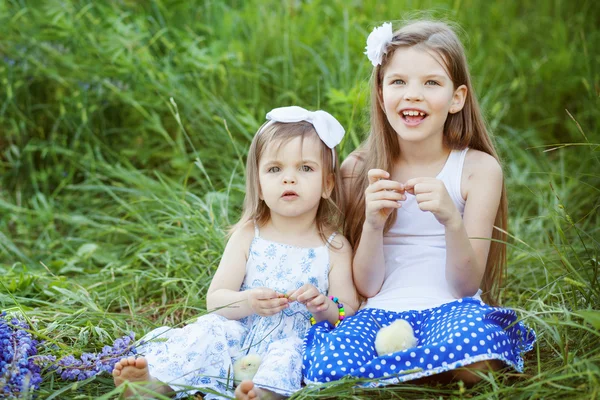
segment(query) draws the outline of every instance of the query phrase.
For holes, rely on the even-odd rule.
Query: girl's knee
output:
[[[470,386],[474,385],[478,383],[482,380],[481,374],[486,374],[489,372],[493,372],[501,369],[504,367],[504,363],[499,360],[486,360],[467,365],[463,368],[453,371],[453,380],[458,381],[462,381],[465,385]]]

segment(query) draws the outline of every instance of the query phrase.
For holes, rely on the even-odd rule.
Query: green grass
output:
[[[306,387],[296,398],[473,398],[477,399],[534,398],[600,398],[600,132],[600,6],[596,1],[494,2],[472,1],[257,1],[44,1],[4,0],[0,6],[0,308],[35,320],[35,331],[48,345],[44,353],[58,355],[99,350],[103,345],[133,329],[139,336],[157,326],[178,324],[205,312],[205,293],[224,246],[224,233],[239,215],[243,191],[244,158],[249,141],[269,109],[288,104],[329,110],[348,130],[341,149],[344,157],[359,144],[367,130],[369,61],[362,54],[368,31],[382,22],[416,14],[452,19],[461,24],[475,86],[503,160],[510,204],[509,269],[501,303],[515,308],[539,336],[535,350],[527,354],[525,374],[491,375],[473,389],[406,385],[367,391],[353,390],[353,382],[344,380],[317,391]],[[73,385],[46,371],[39,397],[69,399],[115,397],[108,375]]]

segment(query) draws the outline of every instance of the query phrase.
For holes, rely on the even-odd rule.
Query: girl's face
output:
[[[426,51],[411,47],[397,49],[386,67],[382,82],[381,94],[386,115],[390,124],[399,136],[400,143],[407,142],[421,142],[442,139],[444,124],[449,113],[455,113],[461,110],[464,105],[467,92],[466,86],[462,85],[456,89],[442,64],[441,58]]]
[[[283,144],[277,141],[272,142],[267,145],[260,159],[259,167],[260,197],[270,209],[271,215],[276,214],[286,217],[296,217],[311,213],[316,214],[322,196],[328,196],[331,191],[323,186],[322,144],[315,134],[304,138],[297,137]]]

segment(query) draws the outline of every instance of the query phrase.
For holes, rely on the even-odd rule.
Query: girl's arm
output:
[[[346,316],[354,315],[358,308],[359,304],[355,286],[352,275],[352,260],[353,254],[351,246],[347,239],[341,235],[336,235],[331,246],[333,247],[329,250],[330,258],[329,285],[328,296],[337,297],[344,306]],[[329,308],[330,314],[326,317],[330,322],[335,323],[339,318],[339,313],[336,306]],[[315,319],[320,320],[316,314]]]
[[[445,226],[446,252],[446,279],[454,296],[458,298],[474,295],[480,287],[485,271],[495,217],[499,207],[502,187],[502,173],[500,165],[491,155],[471,149],[467,154],[462,176],[461,193],[466,202],[462,219],[442,180],[427,177],[410,179],[404,188],[410,193],[414,193],[420,210],[431,212],[441,224]]]
[[[383,228],[373,228],[364,223],[362,231],[361,238],[354,257],[353,264],[353,276],[356,283],[356,287],[359,293],[366,298],[374,297],[380,290],[383,284],[385,273],[385,261],[383,251]]]
[[[267,288],[260,288],[244,291],[240,291],[246,272],[246,265],[249,249],[254,233],[253,223],[249,222],[233,233],[226,246],[221,261],[208,289],[207,300],[207,309],[232,320],[236,320],[255,313],[262,315],[272,315],[287,307],[287,299],[280,299],[275,291]]]
[[[385,222],[393,210],[401,206],[395,200],[404,200],[403,187],[398,182],[390,181],[388,172],[380,170],[370,170],[369,175],[369,186],[365,192],[366,217],[363,227],[359,244],[355,251],[352,268],[354,280],[358,293],[367,298],[375,296],[382,287],[385,275],[385,261],[383,251],[383,233]],[[346,198],[351,199],[356,190],[364,190],[356,187],[355,172],[361,170],[359,158],[350,155],[342,165],[341,170]]]
[[[446,225],[446,232],[445,236],[447,249],[446,262],[446,278],[456,297],[472,296],[477,292],[484,277],[494,224],[497,212],[499,208],[503,182],[502,168],[495,158],[488,154],[480,151],[470,150],[467,154],[463,171],[461,190],[466,201],[463,218],[454,219]]]
[[[332,248],[329,249],[329,272],[328,276],[329,284],[329,288],[328,293],[321,293],[313,284],[305,284],[300,288],[289,293],[288,294],[290,302],[297,301],[305,305],[317,322],[327,320],[333,325],[338,321],[340,316],[338,306],[329,296],[337,297],[339,302],[343,304],[346,317],[354,314],[358,307],[358,301],[352,277],[351,265],[352,261],[352,250],[349,242],[342,235],[337,235],[332,243]]]

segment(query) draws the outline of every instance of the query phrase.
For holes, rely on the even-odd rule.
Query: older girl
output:
[[[355,250],[353,273],[358,292],[368,300],[362,309],[335,329],[325,320],[318,324],[307,335],[304,366],[307,383],[331,381],[346,375],[375,379],[371,384],[394,383],[436,375],[439,380],[459,379],[471,383],[480,378],[472,372],[509,367],[523,371],[522,353],[532,348],[535,337],[518,319],[513,310],[491,306],[483,302],[481,295],[491,304],[505,264],[506,198],[501,167],[475,97],[462,44],[449,26],[440,22],[418,21],[393,32],[391,23],[375,29],[367,41],[367,54],[374,67],[372,78],[371,133],[365,144],[345,161],[342,167],[347,189],[354,197],[347,214],[346,233]],[[379,329],[403,318],[412,326],[417,342],[415,347],[389,354],[376,354],[375,341]]]

